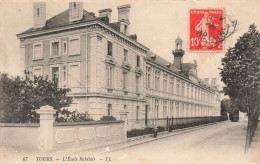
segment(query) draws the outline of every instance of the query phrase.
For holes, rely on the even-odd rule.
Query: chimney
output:
[[[120,23],[120,32],[125,33],[123,34],[129,35],[129,31],[130,31],[129,27],[130,23],[130,11],[131,5],[128,4],[126,5],[119,6],[117,7],[118,11],[118,20]]]
[[[78,21],[82,19],[83,17],[83,2],[70,2],[69,5],[69,22]]]
[[[182,41],[180,37],[178,35],[178,37],[175,41],[175,50],[172,51],[172,53],[174,56],[174,63],[173,63],[179,70],[180,72],[182,69],[183,60],[183,56],[185,53],[182,49]]]
[[[110,24],[111,20],[111,14],[112,10],[109,8],[107,9],[99,10],[99,17],[108,17],[109,21]]]
[[[217,78],[212,78],[211,83],[212,86],[216,86],[216,84]]]
[[[41,28],[45,26],[46,22],[46,2],[34,2],[34,15],[33,13],[34,19],[34,28]]]

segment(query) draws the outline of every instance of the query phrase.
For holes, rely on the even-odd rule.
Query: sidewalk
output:
[[[87,150],[79,150],[76,152],[74,152],[75,155],[81,153],[87,154],[91,154],[100,155],[116,151],[124,149],[138,145],[150,142],[164,138],[170,137],[172,136],[181,134],[204,128],[211,126],[217,125],[218,124],[222,124],[228,121],[223,121],[221,122],[213,123],[202,125],[186,128],[173,130],[172,132],[167,132],[169,131],[158,133],[157,138],[154,138],[152,134],[130,138],[128,138],[127,142],[123,143],[116,144],[103,147],[96,148]],[[71,152],[70,153],[71,155]]]
[[[255,134],[253,138],[253,140],[251,144],[251,146],[248,152],[249,158],[250,158],[250,162],[258,164],[260,163],[260,125],[258,125],[257,130],[256,128]]]

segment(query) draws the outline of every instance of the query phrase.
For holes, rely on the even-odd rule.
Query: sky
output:
[[[201,78],[217,78],[217,82],[220,86],[224,86],[219,75],[221,64],[221,58],[223,58],[227,48],[234,46],[238,38],[248,31],[249,25],[254,23],[260,29],[260,0],[217,0],[213,1],[199,0],[133,0],[129,1],[121,0],[85,0],[83,8],[89,12],[94,12],[98,17],[98,10],[108,8],[112,8],[112,22],[117,22],[117,6],[127,4],[131,4],[130,17],[130,34],[136,33],[139,42],[147,47],[152,51],[170,62],[173,62],[172,50],[175,49],[175,40],[178,34],[183,41],[183,48],[185,52],[183,59],[184,62],[192,62],[197,59],[198,67],[198,76]],[[7,1],[0,0],[0,72],[6,72],[12,75],[17,75],[21,69],[19,65],[20,55],[19,41],[15,35],[33,27],[33,1]],[[189,9],[204,9],[206,8],[220,8],[224,9],[228,18],[232,20],[237,20],[237,26],[234,34],[225,40],[224,51],[220,53],[213,53],[199,52],[193,53],[188,51],[189,27]],[[69,8],[69,1],[61,0],[59,1],[47,1],[47,19],[48,19]]]

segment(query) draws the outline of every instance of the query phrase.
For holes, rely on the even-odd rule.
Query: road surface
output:
[[[242,122],[228,122],[217,124],[212,126],[206,127],[193,131],[146,143],[124,149],[104,154],[102,155],[111,159],[113,163],[143,163],[147,164],[154,163],[163,163],[161,164],[169,163],[178,164],[176,163],[199,164],[237,164],[248,163],[244,151],[246,131],[247,122],[246,121]]]

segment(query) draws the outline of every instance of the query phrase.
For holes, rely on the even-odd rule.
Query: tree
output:
[[[48,80],[48,76],[36,76],[32,77],[32,76],[29,72],[25,72],[25,78],[19,77],[20,76],[14,77],[9,77],[8,74],[0,74],[0,108],[1,116],[0,121],[8,123],[25,123],[29,122],[34,123],[39,122],[39,115],[37,115],[35,110],[40,108],[41,106],[48,105],[52,106],[55,109],[60,109],[69,106],[72,102],[72,98],[66,96],[70,89],[66,88],[58,88],[57,82]]]
[[[225,100],[224,98],[221,102],[221,115],[223,116],[227,116],[227,113],[231,112],[230,111],[230,99],[225,98]]]
[[[223,89],[224,93],[230,97],[235,104],[238,109],[242,112],[246,112],[248,116],[248,128],[247,137],[246,150],[250,145],[250,138],[251,138],[257,122],[260,112],[259,105],[259,87],[257,82],[259,81],[260,47],[260,35],[256,28],[254,24],[250,26],[248,32],[244,34],[238,40],[234,47],[228,49],[228,51],[225,56],[222,60],[222,68],[220,73],[222,80],[226,85]]]

